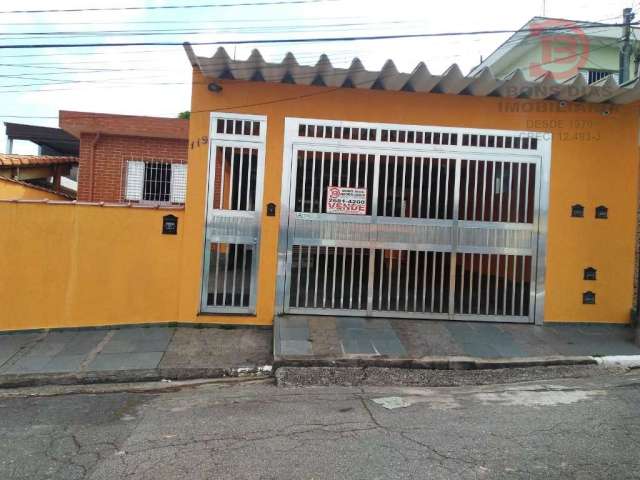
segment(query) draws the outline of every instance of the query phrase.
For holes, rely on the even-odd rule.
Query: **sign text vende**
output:
[[[338,214],[361,215],[366,215],[367,205],[367,189],[363,188],[357,188],[334,186],[328,186],[326,199],[326,213]]]

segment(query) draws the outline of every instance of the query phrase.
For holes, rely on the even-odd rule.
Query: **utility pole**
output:
[[[629,80],[630,68],[630,63],[632,50],[630,42],[631,25],[630,25],[635,16],[631,8],[623,8],[623,22],[621,44],[619,58],[619,83],[623,83]]]

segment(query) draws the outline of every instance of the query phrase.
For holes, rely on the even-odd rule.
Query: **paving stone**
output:
[[[127,328],[116,330],[113,336],[102,349],[100,353],[135,353],[165,351],[175,331],[175,328],[159,327],[151,327],[149,328]]]
[[[385,327],[379,326],[374,326],[368,329],[368,333],[376,351],[383,355],[399,358],[408,356],[405,349],[388,321],[387,322]]]
[[[310,337],[308,325],[306,318],[302,317],[288,317],[285,321],[279,324],[278,329],[278,336],[279,344],[276,350],[276,355],[293,355],[297,356],[302,355],[308,355],[312,353],[312,344],[310,341]]]
[[[98,354],[94,360],[89,364],[86,370],[91,371],[129,370],[130,369],[153,369],[157,367],[164,355],[164,351],[159,352],[129,353],[104,353]]]
[[[33,333],[14,333],[0,334],[0,367],[4,366],[8,361],[22,349],[39,338],[42,334],[41,332]]]
[[[498,357],[516,357],[527,356],[527,352],[518,344],[510,333],[501,329],[499,324],[490,324],[480,325],[476,324],[471,326],[476,333],[475,343],[480,343],[489,346],[492,350],[496,351]]]
[[[81,365],[85,358],[85,355],[57,355],[53,356],[39,355],[29,355],[19,359],[13,364],[4,369],[0,369],[0,372],[4,374],[25,373],[63,373],[79,371]]]
[[[61,353],[66,347],[74,342],[77,332],[54,331],[52,332],[47,332],[44,337],[33,344],[29,349],[29,355],[40,356],[53,356]]]
[[[541,342],[535,332],[536,329],[544,328],[545,327],[517,324],[500,324],[499,328],[503,331],[510,333],[513,341],[516,344],[522,349],[524,356],[548,356],[557,354],[557,350],[552,346],[545,342]]]
[[[331,317],[331,321],[319,316],[285,317],[276,317],[278,324],[283,321],[288,325],[314,325],[309,331],[312,347],[309,356],[337,358],[344,355],[373,355],[380,354],[395,357],[419,358],[427,356],[458,356],[462,355],[485,358],[507,358],[567,355],[574,356],[625,354],[640,354],[640,347],[633,344],[633,331],[629,327],[614,325],[547,325],[543,326],[474,322],[440,321],[351,317]],[[281,342],[294,337],[291,332],[288,337],[279,342],[276,338],[276,350]],[[306,331],[298,331],[300,339],[306,335]]]
[[[349,355],[373,355],[377,353],[369,337],[366,329],[352,328],[342,329],[338,328],[338,332],[340,339],[341,349],[344,354]]]
[[[80,370],[82,364],[86,358],[86,355],[55,355],[51,360],[45,367],[44,371],[55,372],[71,372]]]
[[[273,342],[271,329],[246,327],[242,328],[225,329],[213,327],[209,328],[197,328],[181,327],[176,329],[160,365],[161,368],[204,368],[219,367],[226,368],[244,366],[255,366],[270,365],[272,361],[272,348]]]
[[[339,338],[337,331],[336,318],[329,316],[318,316],[314,317],[310,317],[308,321],[309,336],[312,340],[311,347],[314,355],[323,356],[337,356],[341,354]]]
[[[311,343],[307,340],[281,340],[281,351],[283,355],[307,355],[311,353]]]
[[[46,364],[50,362],[52,358],[51,356],[45,356],[42,355],[38,356],[27,356],[17,359],[13,362],[10,362],[1,369],[0,370],[1,373],[30,373],[39,372],[43,370]]]
[[[59,353],[63,355],[85,355],[94,350],[109,332],[107,329],[94,329],[96,330],[76,331],[74,335],[67,344]]]
[[[391,321],[391,325],[407,352],[407,356],[411,358],[417,358],[428,356],[463,355],[464,351],[461,346],[455,341],[443,322],[424,320],[408,320],[401,321]]]

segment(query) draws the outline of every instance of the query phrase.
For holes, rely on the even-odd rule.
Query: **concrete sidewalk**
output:
[[[317,365],[346,365],[411,366],[433,368],[452,368],[452,362],[458,362],[460,368],[474,368],[473,363],[482,364],[479,368],[490,368],[517,364],[526,366],[552,364],[595,363],[592,356],[617,355],[640,355],[640,347],[633,343],[634,331],[628,326],[570,324],[541,326],[513,324],[395,319],[369,319],[353,317],[283,316],[276,318],[274,328],[274,366]]]
[[[263,366],[272,364],[271,346],[272,342],[272,329],[242,328],[144,326],[138,327],[104,328],[8,333],[0,334],[0,386],[21,386],[51,383],[84,383],[110,381],[130,381],[219,377],[260,370]]]
[[[594,355],[640,355],[640,347],[633,345],[633,331],[629,327],[608,325],[554,325],[542,326],[393,319],[369,319],[346,317],[285,316],[276,318],[273,336],[271,329],[247,327],[131,326],[114,328],[74,329],[0,334],[0,387],[85,383],[153,381],[163,379],[180,380],[234,376],[249,373],[267,373],[269,368],[309,366],[390,367],[433,369],[486,369],[556,365],[576,365],[595,364]]]

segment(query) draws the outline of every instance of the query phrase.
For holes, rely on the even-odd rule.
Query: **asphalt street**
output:
[[[0,391],[0,479],[9,479],[237,479],[564,479],[640,479],[640,373],[598,375],[589,378],[548,380],[504,385],[435,388],[403,387],[328,387],[276,388],[270,380],[251,382],[163,383],[111,386],[57,387]]]

